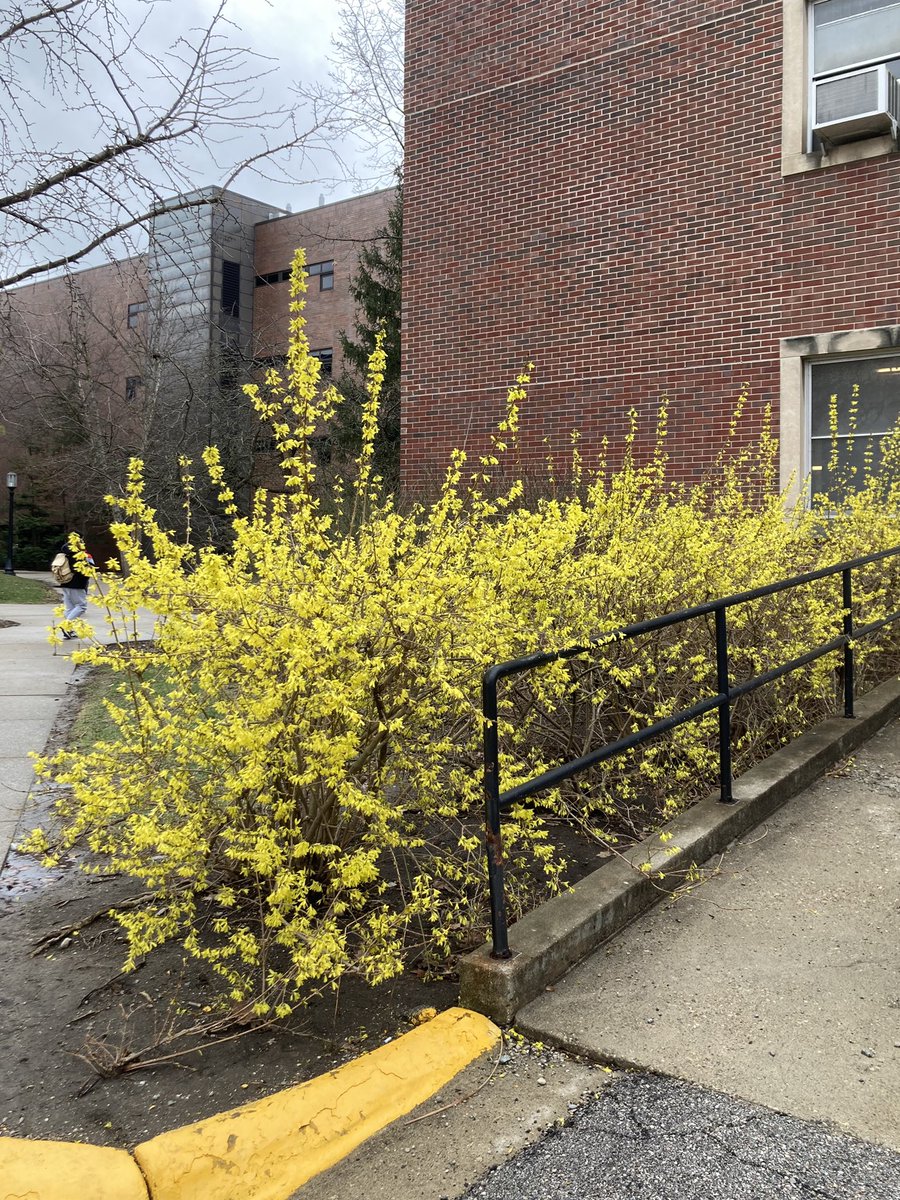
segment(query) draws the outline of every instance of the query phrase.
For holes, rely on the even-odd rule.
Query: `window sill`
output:
[[[888,133],[880,136],[846,144],[835,148],[829,152],[782,154],[781,171],[782,176],[789,176],[886,155],[897,152],[897,145],[894,138]]]

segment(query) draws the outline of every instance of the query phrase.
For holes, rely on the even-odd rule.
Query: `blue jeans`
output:
[[[67,587],[62,587],[64,614],[66,620],[74,620],[83,616],[87,610],[87,589],[79,589]]]

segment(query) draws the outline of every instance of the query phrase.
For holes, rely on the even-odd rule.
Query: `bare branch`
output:
[[[300,84],[295,90],[302,100],[325,108],[331,115],[328,129],[333,155],[343,176],[371,186],[392,182],[403,160],[404,140],[403,86],[404,76],[404,0],[343,0],[339,33],[333,40],[328,83],[322,84]],[[348,165],[337,146],[343,141],[363,155],[363,167]]]
[[[59,16],[84,4],[86,0],[70,0],[69,3],[54,7],[49,4],[37,12],[23,17],[17,22],[0,31],[0,43],[11,39],[32,26],[47,19]]]
[[[215,197],[211,197],[172,202],[157,206],[101,232],[91,241],[74,252],[43,263],[37,264],[0,281],[0,287],[10,287],[31,278],[73,265],[106,242],[138,226],[145,226],[155,218],[164,214],[191,208],[206,206],[215,203]]]
[[[234,28],[226,15],[227,0],[220,0],[205,27],[172,32],[167,51],[150,50],[167,31],[180,8],[161,0],[144,0],[138,24],[126,20],[116,0],[75,0],[60,4],[0,0],[0,92],[7,121],[0,123],[0,289],[83,260],[106,243],[122,237],[171,208],[166,199],[195,190],[198,154],[221,176],[225,166],[230,182],[249,166],[292,151],[302,157],[323,144],[320,131],[330,117],[327,100],[312,104],[310,128],[298,132],[293,109],[266,111],[259,83],[271,70],[270,62],[233,44]],[[251,133],[255,147],[235,166],[230,144]],[[49,126],[47,94],[60,101]]]

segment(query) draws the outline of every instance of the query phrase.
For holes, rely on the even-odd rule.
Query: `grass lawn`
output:
[[[59,599],[59,593],[50,586],[38,581],[0,572],[0,604],[9,603],[30,603],[39,604],[46,603],[50,604],[57,603]]]
[[[99,741],[115,740],[118,735],[118,728],[105,708],[104,699],[110,699],[120,704],[124,701],[117,688],[125,677],[108,666],[94,666],[81,686],[78,704],[78,710],[67,739],[67,748],[87,752]],[[147,673],[147,679],[152,682],[160,695],[164,695],[170,690],[170,686],[161,667],[150,667]]]
[[[121,677],[108,667],[94,667],[81,688],[78,711],[68,738],[68,748],[89,751],[95,742],[114,738],[118,729],[103,706],[104,698],[116,699],[116,689]]]

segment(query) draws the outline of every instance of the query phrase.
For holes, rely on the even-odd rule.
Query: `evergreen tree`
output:
[[[350,290],[357,307],[353,337],[344,330],[339,336],[345,366],[337,385],[345,400],[334,418],[333,441],[340,455],[352,456],[358,453],[361,443],[361,410],[366,397],[364,384],[369,356],[373,351],[378,330],[383,327],[385,331],[386,368],[382,394],[379,431],[375,446],[375,468],[390,489],[399,482],[400,406],[400,364],[402,245],[402,189],[401,185],[389,212],[386,227],[379,231],[374,241],[362,251]]]

